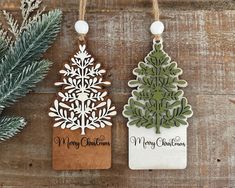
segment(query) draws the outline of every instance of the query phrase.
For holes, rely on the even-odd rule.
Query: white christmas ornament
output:
[[[106,126],[112,126],[111,117],[116,115],[115,107],[111,105],[111,100],[106,98],[108,92],[104,91],[102,93],[102,86],[106,85],[110,85],[111,83],[107,81],[103,81],[101,76],[106,72],[104,69],[100,69],[101,64],[94,64],[94,60],[91,55],[87,53],[85,45],[79,45],[80,50],[71,60],[71,65],[65,64],[65,69],[60,71],[61,74],[63,74],[64,78],[62,82],[56,82],[55,85],[63,87],[64,93],[60,92],[58,94],[61,100],[55,100],[54,105],[50,110],[49,116],[54,118],[56,122],[53,127],[61,127],[62,129],[66,129],[74,130],[81,129],[81,135],[84,135],[86,129],[90,129],[103,128]]]
[[[87,34],[89,30],[89,26],[87,22],[83,20],[78,20],[75,24],[75,29],[77,33],[82,34]]]
[[[160,21],[156,21],[152,23],[150,27],[150,30],[153,35],[161,35],[163,33],[164,29],[164,24]]]

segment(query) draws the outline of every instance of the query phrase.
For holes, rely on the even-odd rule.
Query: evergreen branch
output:
[[[18,38],[19,33],[20,33],[19,29],[19,25],[17,21],[17,20],[14,19],[12,15],[13,14],[11,14],[8,12],[4,10],[3,9],[3,14],[5,17],[9,26],[9,31],[13,34],[15,38]]]
[[[45,7],[43,7],[41,11],[39,8],[39,7],[42,2],[42,0],[22,0],[20,9],[22,10],[22,14],[23,20],[22,24],[20,28],[20,32],[21,32],[26,29],[29,24],[32,24],[37,21],[42,14],[45,10]],[[31,13],[35,11],[36,9],[37,11],[36,14],[30,17]],[[40,10],[37,10],[38,8]]]
[[[24,32],[22,31],[27,30],[27,27],[31,24],[35,23],[40,17],[45,10],[45,6],[42,10],[38,10],[36,14],[32,17],[30,17],[22,23],[21,27],[20,28],[20,32]]]
[[[6,50],[7,52],[8,46],[6,40],[4,40],[1,36],[0,39],[0,60],[4,57]]]
[[[10,36],[8,36],[8,32],[6,31],[2,28],[2,24],[0,22],[0,36],[1,40],[4,40],[6,45],[5,48],[6,46],[6,50],[3,52],[7,52],[6,51],[12,43],[12,37]],[[1,64],[1,60],[0,58],[0,62]],[[3,57],[2,55],[1,59]],[[5,53],[4,54],[5,56]]]
[[[25,127],[26,123],[24,119],[25,118],[19,117],[1,117],[0,120],[0,142],[10,138],[17,134],[18,133]]]
[[[0,36],[2,39],[6,39],[7,35],[7,30],[6,32],[2,25],[2,23],[0,23]]]
[[[8,79],[9,75],[20,67],[24,66],[31,62],[39,60],[42,55],[50,46],[55,39],[58,32],[59,32],[60,28],[61,19],[62,15],[60,10],[55,10],[41,16],[34,24],[30,24],[25,32],[23,32],[19,39],[16,41],[14,46],[7,52],[6,56],[3,60],[2,64],[0,66],[0,84],[1,84]]]
[[[24,20],[27,20],[30,14],[31,13],[35,11],[35,10],[39,8],[39,7],[42,2],[42,0],[23,0],[21,1],[21,5],[20,9],[22,10],[22,17],[26,19]]]
[[[7,51],[11,40],[7,35],[7,31],[6,31],[3,29],[1,23],[0,26],[0,62],[1,64],[1,60],[5,55],[6,51]]]
[[[17,22],[10,13],[3,11],[5,17],[9,26],[9,30],[14,36],[16,40],[13,41],[12,38],[8,37],[6,31],[0,28],[0,115],[4,108],[15,102],[19,98],[23,96],[30,91],[33,86],[43,79],[48,71],[51,64],[48,60],[40,60],[43,54],[50,46],[55,39],[60,29],[60,25],[62,16],[62,12],[58,10],[51,11],[46,14],[42,14],[45,8],[39,9],[42,0],[21,0],[21,8],[23,20],[21,26]],[[14,118],[4,117],[0,119],[0,142],[13,136],[24,127],[26,123],[23,118],[19,117]]]
[[[10,105],[15,102],[19,98],[26,95],[31,89],[37,83],[43,79],[48,71],[51,64],[52,63],[46,60],[41,60],[43,61],[35,62],[25,67],[20,74],[16,77],[16,76],[11,74],[5,82],[5,83],[0,86],[0,106],[4,106],[6,107]]]

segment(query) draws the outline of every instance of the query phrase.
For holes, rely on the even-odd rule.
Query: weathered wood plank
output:
[[[164,33],[165,49],[173,59],[177,61],[184,71],[183,77],[189,82],[189,86],[186,90],[197,93],[235,94],[235,75],[233,71],[235,67],[234,61],[235,41],[234,34],[235,28],[234,24],[235,16],[235,11],[229,11],[218,12],[210,11],[185,11],[181,12],[175,11],[164,11],[165,18],[163,20],[166,25],[166,32]],[[97,61],[101,62],[106,69],[108,68],[109,78],[113,83],[112,91],[128,93],[130,91],[127,86],[127,81],[133,78],[132,70],[145,56],[151,48],[151,36],[148,29],[151,22],[151,18],[150,14],[144,13],[131,13],[124,11],[120,13],[105,13],[97,14],[93,13],[89,14],[87,19],[90,20],[90,31],[87,38],[90,51],[95,56]],[[58,71],[62,68],[63,64],[68,61],[77,48],[76,35],[73,25],[78,18],[78,15],[71,12],[64,14],[64,21],[62,31],[56,43],[53,47],[47,54],[48,58],[55,62],[53,68],[45,81],[37,87],[36,92],[55,92],[54,82],[59,79]],[[115,78],[120,78],[119,82],[115,82]]]
[[[145,185],[151,186],[155,186],[163,184],[170,186],[178,185],[183,186],[204,186],[233,185],[235,181],[234,175],[235,171],[234,154],[235,150],[233,143],[235,139],[235,130],[233,126],[235,120],[233,104],[229,102],[230,95],[197,95],[189,97],[194,109],[195,114],[194,118],[190,120],[190,126],[188,129],[188,143],[190,147],[188,149],[188,168],[184,170],[166,171],[162,170],[158,171],[132,171],[127,168],[127,137],[125,121],[120,114],[123,104],[122,102],[118,102],[120,97],[118,94],[114,94],[113,100],[115,101],[118,108],[119,116],[114,119],[113,136],[113,165],[112,170],[102,171],[57,172],[52,170],[51,165],[51,134],[50,119],[47,115],[48,103],[53,100],[55,94],[31,94],[26,98],[22,99],[14,108],[9,109],[4,113],[22,115],[28,118],[29,123],[22,133],[11,140],[2,144],[0,150],[1,155],[0,166],[0,182],[4,185],[38,186],[63,184],[64,185],[76,185],[105,186],[109,185],[120,186],[141,187]],[[127,99],[127,96],[123,96],[123,100]]]
[[[134,11],[141,12],[145,9],[145,11],[151,12],[152,0],[145,1],[147,0],[111,0],[113,1],[107,0],[89,0],[87,6],[88,12],[109,12],[123,10],[128,10],[132,12]],[[202,10],[213,9],[219,10],[223,10],[227,9],[234,10],[235,8],[235,2],[232,0],[176,0],[159,0],[159,4],[162,10],[167,9],[190,10],[195,10],[197,9]],[[45,0],[43,1],[47,6],[47,8],[53,8],[55,7],[63,9],[63,11],[78,11],[79,0]],[[20,1],[12,0],[1,0],[0,7],[6,9],[11,10],[17,10],[20,4]]]

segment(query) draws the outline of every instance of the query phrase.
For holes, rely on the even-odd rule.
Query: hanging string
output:
[[[158,2],[158,0],[152,0],[153,6],[153,13],[155,21],[159,21],[160,19],[160,12]],[[154,37],[155,40],[158,41],[161,39],[161,35],[159,34],[155,34]]]
[[[155,21],[159,21],[160,13],[158,4],[158,0],[153,0],[153,10]]]
[[[79,20],[83,20],[84,22],[85,18],[86,8],[87,0],[80,0],[79,9]],[[80,36],[79,35],[79,40],[84,42],[85,40],[85,34],[79,34]]]
[[[86,7],[87,1],[88,0],[80,0],[79,11],[79,20],[85,20]]]

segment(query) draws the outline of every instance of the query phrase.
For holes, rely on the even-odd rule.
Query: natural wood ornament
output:
[[[115,107],[111,103],[111,99],[107,98],[107,91],[105,91],[103,87],[112,83],[103,80],[102,76],[106,71],[101,68],[101,64],[95,63],[94,59],[87,51],[84,42],[84,38],[89,29],[88,24],[83,20],[85,11],[80,10],[84,13],[80,16],[80,20],[76,22],[75,27],[76,30],[80,35],[79,39],[82,40],[79,45],[79,51],[75,54],[70,63],[64,65],[64,69],[59,72],[63,75],[62,81],[55,83],[56,86],[60,86],[63,88],[54,102],[54,106],[50,108],[49,116],[54,118],[53,139],[53,165],[54,169],[61,170],[92,169],[106,169],[111,167],[111,117],[116,115]],[[80,1],[80,8],[85,9],[86,1]]]

